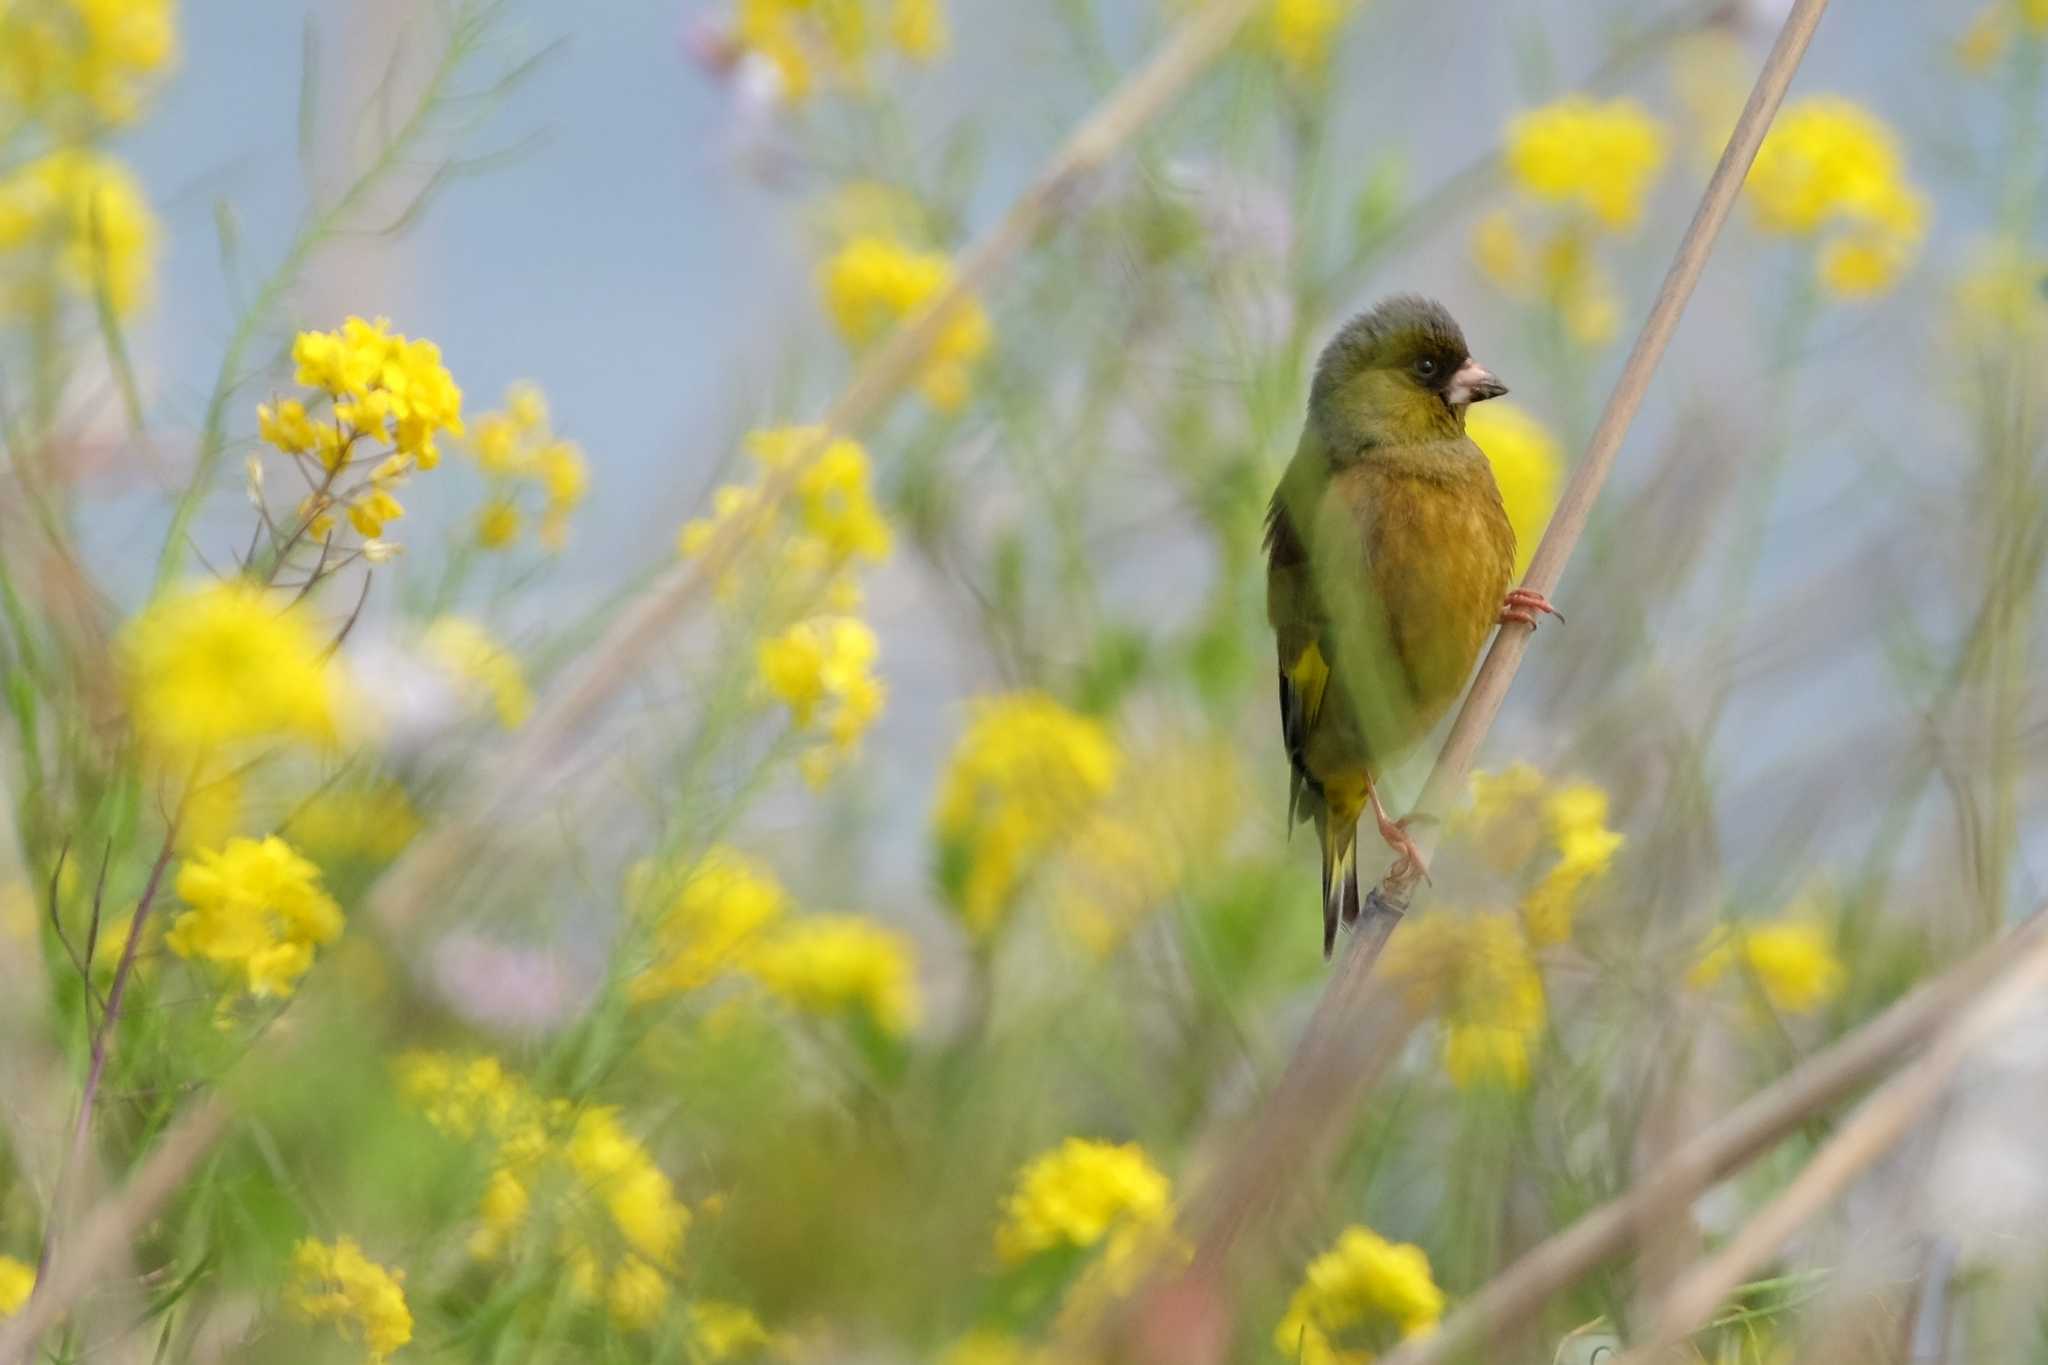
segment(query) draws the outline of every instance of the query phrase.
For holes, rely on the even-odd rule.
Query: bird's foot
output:
[[[1565,618],[1548,600],[1543,594],[1523,588],[1515,588],[1507,594],[1499,618],[1500,624],[1517,623],[1527,624],[1533,629],[1542,615],[1555,615],[1562,622]]]
[[[1386,875],[1386,880],[1390,887],[1402,893],[1412,889],[1416,883],[1430,881],[1427,862],[1405,827],[1414,816],[1394,821],[1381,809],[1375,811],[1379,833],[1385,843],[1399,855]]]

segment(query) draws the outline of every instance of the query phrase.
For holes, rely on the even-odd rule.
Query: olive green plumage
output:
[[[1283,736],[1292,768],[1291,819],[1315,822],[1324,858],[1324,954],[1331,952],[1337,924],[1357,918],[1359,902],[1354,832],[1379,772],[1428,732],[1461,692],[1511,583],[1516,543],[1488,462],[1464,431],[1466,408],[1506,390],[1471,360],[1461,331],[1441,305],[1401,295],[1350,321],[1329,344],[1318,361],[1301,442],[1271,502],[1267,528],[1269,620],[1277,638]]]

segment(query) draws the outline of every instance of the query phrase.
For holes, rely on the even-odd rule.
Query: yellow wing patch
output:
[[[1329,666],[1316,643],[1310,642],[1287,671],[1289,682],[1301,699],[1303,716],[1307,725],[1312,726],[1318,716],[1330,674]]]

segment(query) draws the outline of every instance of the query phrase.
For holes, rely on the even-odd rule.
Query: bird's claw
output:
[[[1552,615],[1563,621],[1563,614],[1554,607],[1543,594],[1524,588],[1515,588],[1507,594],[1499,616],[1500,624],[1519,623],[1535,628],[1541,615]]]
[[[1382,810],[1377,813],[1378,830],[1384,842],[1398,854],[1397,859],[1386,875],[1386,881],[1393,888],[1404,891],[1413,887],[1418,882],[1430,882],[1428,865],[1422,853],[1405,828],[1411,816],[1398,820],[1390,819]]]

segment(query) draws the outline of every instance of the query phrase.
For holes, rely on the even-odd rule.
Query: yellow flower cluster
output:
[[[1432,1331],[1442,1317],[1447,1300],[1433,1278],[1426,1252],[1412,1244],[1392,1243],[1365,1226],[1346,1227],[1332,1248],[1311,1262],[1273,1337],[1284,1358],[1305,1365],[1368,1365],[1378,1353],[1401,1340]]]
[[[1979,74],[1988,71],[2011,47],[2017,35],[2037,43],[2048,35],[2048,0],[1989,0],[1972,19],[1956,42],[1956,57],[1965,70]]]
[[[33,1267],[12,1256],[0,1255],[0,1319],[12,1316],[25,1304],[33,1291],[36,1280],[36,1273]]]
[[[954,266],[944,253],[922,250],[883,234],[863,233],[850,238],[820,266],[818,280],[827,311],[844,340],[854,348],[866,346],[927,305],[954,282]],[[934,341],[917,380],[928,403],[942,412],[956,412],[968,398],[974,366],[990,346],[991,325],[978,299],[962,299]]]
[[[361,861],[382,864],[394,860],[421,829],[421,820],[404,788],[395,782],[379,781],[366,786],[330,786],[322,788],[293,809],[280,832],[307,855],[331,868],[340,862]]]
[[[772,994],[799,1010],[825,1016],[851,1016],[865,1020],[884,1036],[902,1037],[917,1025],[920,1009],[916,983],[916,953],[910,940],[902,934],[854,915],[813,915],[794,920],[758,944],[746,957],[747,970]]]
[[[740,0],[732,36],[739,47],[768,61],[779,76],[782,96],[793,103],[804,101],[822,84],[837,83],[857,88],[865,84],[868,63],[876,50],[878,21],[885,24],[889,41],[905,55],[922,63],[943,54],[950,37],[941,0],[891,0],[886,17],[872,12],[866,0]]]
[[[1512,183],[1531,203],[1563,209],[1548,227],[1504,208],[1486,215],[1475,228],[1471,249],[1482,272],[1513,297],[1540,302],[1555,312],[1570,337],[1589,346],[1610,341],[1618,326],[1620,307],[1614,287],[1594,255],[1598,236],[1632,230],[1666,160],[1666,136],[1662,125],[1639,106],[1623,98],[1602,103],[1576,95],[1514,117],[1507,128],[1504,162]]]
[[[1515,575],[1524,573],[1556,506],[1563,470],[1560,448],[1550,431],[1526,410],[1498,399],[1474,407],[1467,413],[1466,432],[1487,456],[1516,538]]]
[[[1520,924],[1512,915],[1437,911],[1422,916],[1390,941],[1384,960],[1388,979],[1401,983],[1410,1006],[1418,1013],[1440,1013],[1442,1030],[1442,1063],[1453,1082],[1462,1088],[1493,1082],[1517,1090],[1528,1083],[1531,1052],[1543,1033],[1547,1016],[1541,977]]]
[[[1774,921],[1728,925],[1714,938],[1687,975],[1689,984],[1700,989],[1710,988],[1732,975],[1744,980],[1773,1009],[1784,1014],[1810,1014],[1836,999],[1847,983],[1847,971],[1834,950],[1833,936],[1811,906],[1801,907]]]
[[[1457,818],[1457,827],[1472,839],[1487,863],[1512,878],[1535,878],[1532,886],[1522,894],[1518,907],[1527,938],[1539,948],[1567,941],[1583,894],[1607,872],[1626,839],[1608,826],[1609,798],[1603,789],[1585,780],[1553,784],[1528,763],[1518,763],[1498,772],[1476,772],[1470,781],[1471,807]]]
[[[312,964],[316,949],[339,938],[344,924],[341,908],[320,888],[319,869],[278,837],[260,839],[230,838],[222,848],[201,850],[181,868],[176,881],[177,896],[191,908],[176,917],[165,943],[182,958],[201,958],[241,973],[248,993],[259,998],[287,998]]]
[[[1745,187],[1759,227],[1766,232],[1801,238],[1825,237],[1816,263],[1820,281],[1832,294],[1852,300],[1888,291],[1914,259],[1927,229],[1925,200],[1907,179],[1904,158],[1892,129],[1873,114],[1843,97],[1815,96],[1788,105],[1776,118],[1758,153]]]
[[[479,1223],[469,1247],[478,1260],[503,1262],[523,1248],[555,1246],[572,1293],[584,1302],[602,1302],[616,1322],[632,1331],[651,1328],[665,1311],[691,1215],[642,1143],[623,1130],[613,1107],[576,1108],[563,1099],[545,1099],[490,1057],[464,1059],[443,1053],[417,1052],[401,1056],[395,1066],[398,1089],[436,1128],[458,1139],[487,1141],[494,1148],[494,1166],[479,1206]],[[524,1235],[544,1220],[556,1234],[553,1240]],[[535,1195],[547,1196],[544,1208],[536,1212]]]
[[[324,745],[336,740],[344,697],[338,671],[306,612],[247,580],[235,579],[174,590],[161,596],[125,625],[117,644],[121,671],[136,734],[146,749],[167,766],[189,770],[216,756],[221,747],[238,742],[292,740]]]
[[[425,652],[451,675],[465,692],[489,702],[500,724],[508,730],[522,726],[532,708],[532,696],[517,656],[489,633],[481,624],[465,618],[442,616],[430,624],[422,640]]]
[[[754,1312],[742,1305],[718,1300],[698,1300],[688,1305],[685,1314],[696,1349],[703,1359],[714,1363],[777,1347],[779,1342],[775,1334],[770,1333]]]
[[[654,958],[648,967],[628,981],[628,997],[642,1003],[698,989],[725,973],[740,968],[754,943],[790,911],[790,896],[770,869],[729,847],[716,844],[690,869],[666,905],[651,915]],[[643,864],[629,875],[628,904],[643,904],[660,890],[656,870]]]
[[[1013,1191],[1005,1200],[994,1240],[999,1260],[1012,1266],[1047,1252],[1070,1249],[1086,1250],[1107,1244],[1109,1257],[1115,1260],[1156,1239],[1171,1227],[1174,1215],[1171,1184],[1139,1145],[1071,1138],[1028,1162],[1018,1173]]]
[[[508,390],[504,409],[477,418],[466,448],[490,482],[489,494],[476,522],[476,542],[485,549],[504,549],[518,541],[529,515],[525,509],[528,490],[539,491],[538,540],[545,549],[558,552],[566,544],[569,517],[588,493],[588,465],[579,446],[554,435],[544,394],[534,385],[521,383]]]
[[[337,511],[345,511],[357,533],[372,541],[405,512],[394,491],[414,469],[432,469],[439,461],[438,435],[462,435],[461,396],[434,343],[390,333],[388,321],[349,317],[338,332],[300,332],[294,343],[295,382],[332,405],[326,417],[317,417],[304,399],[287,399],[258,407],[261,439],[284,455],[305,463],[314,490],[300,505],[301,533],[317,541],[331,536]]]
[[[856,616],[821,616],[805,619],[758,643],[757,666],[762,687],[787,707],[795,730],[817,734],[819,738],[802,756],[801,767],[811,786],[822,786],[839,764],[858,750],[859,741],[879,715],[886,698],[885,684],[872,672],[879,646],[871,629]]]
[[[27,162],[0,179],[0,255],[15,268],[8,285],[14,302],[31,311],[54,301],[47,292],[57,284],[84,299],[104,299],[116,315],[127,316],[148,300],[159,228],[138,182],[121,162],[93,150],[73,147],[60,149]]]
[[[26,114],[72,137],[100,127],[133,122],[154,82],[175,61],[177,45],[172,0],[47,0],[43,3],[11,3],[0,10],[0,106]]]
[[[403,1275],[368,1259],[354,1240],[343,1238],[331,1244],[305,1239],[296,1244],[291,1261],[291,1277],[284,1299],[297,1315],[311,1322],[329,1322],[345,1337],[365,1343],[371,1362],[382,1362],[412,1339],[413,1321],[402,1290]]]
[[[1093,807],[1113,788],[1122,765],[1122,755],[1113,737],[1099,722],[1070,711],[1044,693],[1024,692],[982,699],[974,704],[969,726],[953,750],[932,817],[940,847],[943,888],[971,931],[984,939],[999,927],[1021,882],[1036,860],[1077,829]]]
[[[1265,14],[1265,39],[1286,72],[1296,80],[1310,79],[1320,74],[1327,65],[1339,30],[1357,7],[1357,0],[1272,0]]]

